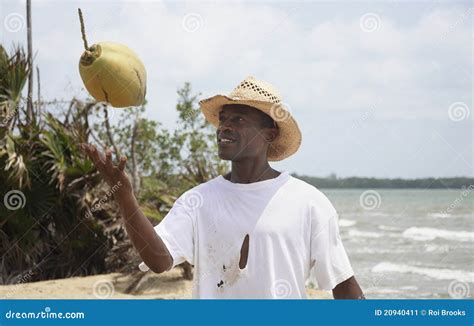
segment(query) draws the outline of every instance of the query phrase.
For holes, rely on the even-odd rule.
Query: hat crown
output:
[[[234,99],[252,100],[275,103],[281,103],[281,97],[278,91],[275,87],[268,83],[264,81],[257,80],[255,77],[249,76],[236,87],[228,96]]]

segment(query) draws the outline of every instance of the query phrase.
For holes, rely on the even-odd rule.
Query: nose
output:
[[[232,126],[230,122],[230,119],[225,119],[219,123],[218,130],[220,131],[229,130],[233,130]]]

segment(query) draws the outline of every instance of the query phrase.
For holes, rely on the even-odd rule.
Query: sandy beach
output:
[[[0,286],[0,298],[5,299],[191,299],[192,287],[192,281],[182,279],[180,268],[175,268],[172,270],[162,274],[155,274],[151,272],[144,273],[140,272],[128,275],[117,273],[106,274],[83,277],[77,277],[45,281]],[[320,291],[313,289],[307,289],[308,298],[332,299],[331,292]]]

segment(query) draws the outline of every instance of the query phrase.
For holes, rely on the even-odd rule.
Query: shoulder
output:
[[[299,198],[304,201],[312,217],[319,217],[323,216],[325,217],[338,215],[335,208],[329,199],[324,193],[323,191],[312,185],[302,180],[292,176],[291,177],[287,185],[290,187],[292,193]]]
[[[207,203],[213,202],[209,200],[209,194],[212,189],[212,184],[215,178],[200,184],[187,190],[178,197],[175,201],[169,213],[171,215],[187,216],[193,220],[198,216]]]
[[[197,205],[200,202],[202,202],[203,198],[209,196],[213,192],[216,187],[218,177],[214,177],[216,178],[211,179],[185,191],[177,200],[177,202],[190,203],[196,202]]]
[[[291,175],[288,184],[289,187],[293,188],[293,190],[298,191],[298,195],[303,197],[310,202],[314,203],[325,204],[330,203],[328,198],[320,189],[315,186],[308,183],[307,182],[292,176]]]

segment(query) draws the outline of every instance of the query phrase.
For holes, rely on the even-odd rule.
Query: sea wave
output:
[[[360,247],[356,249],[351,249],[354,250],[354,253],[361,254],[391,254],[389,255],[398,254],[404,254],[407,252],[405,248],[384,248],[368,246],[363,246],[365,247]]]
[[[339,226],[342,227],[349,227],[355,225],[357,222],[353,220],[341,219],[339,219]]]
[[[362,231],[355,229],[350,229],[348,233],[349,236],[358,237],[375,238],[379,238],[383,236],[383,234],[382,233],[367,231]]]
[[[429,213],[428,215],[429,217],[440,218],[448,218],[452,217],[452,215],[448,213]]]
[[[370,212],[366,212],[365,215],[375,217],[380,217],[395,216],[395,214],[393,213],[384,212],[374,211],[368,211]]]
[[[430,268],[401,264],[397,264],[389,262],[381,262],[372,268],[371,272],[378,273],[391,272],[406,273],[410,273],[422,275],[441,280],[454,279],[463,282],[474,282],[474,273],[472,272],[460,270],[444,269]]]
[[[447,253],[450,251],[450,246],[448,245],[441,245],[431,244],[428,244],[424,245],[424,251],[428,252]]]
[[[401,228],[392,226],[383,225],[379,225],[378,227],[380,230],[389,231],[398,231],[402,230]]]
[[[433,240],[437,238],[442,238],[447,240],[460,241],[474,241],[474,232],[462,231],[455,231],[442,229],[430,228],[410,227],[403,232],[403,237],[409,238],[420,241],[428,241]]]

